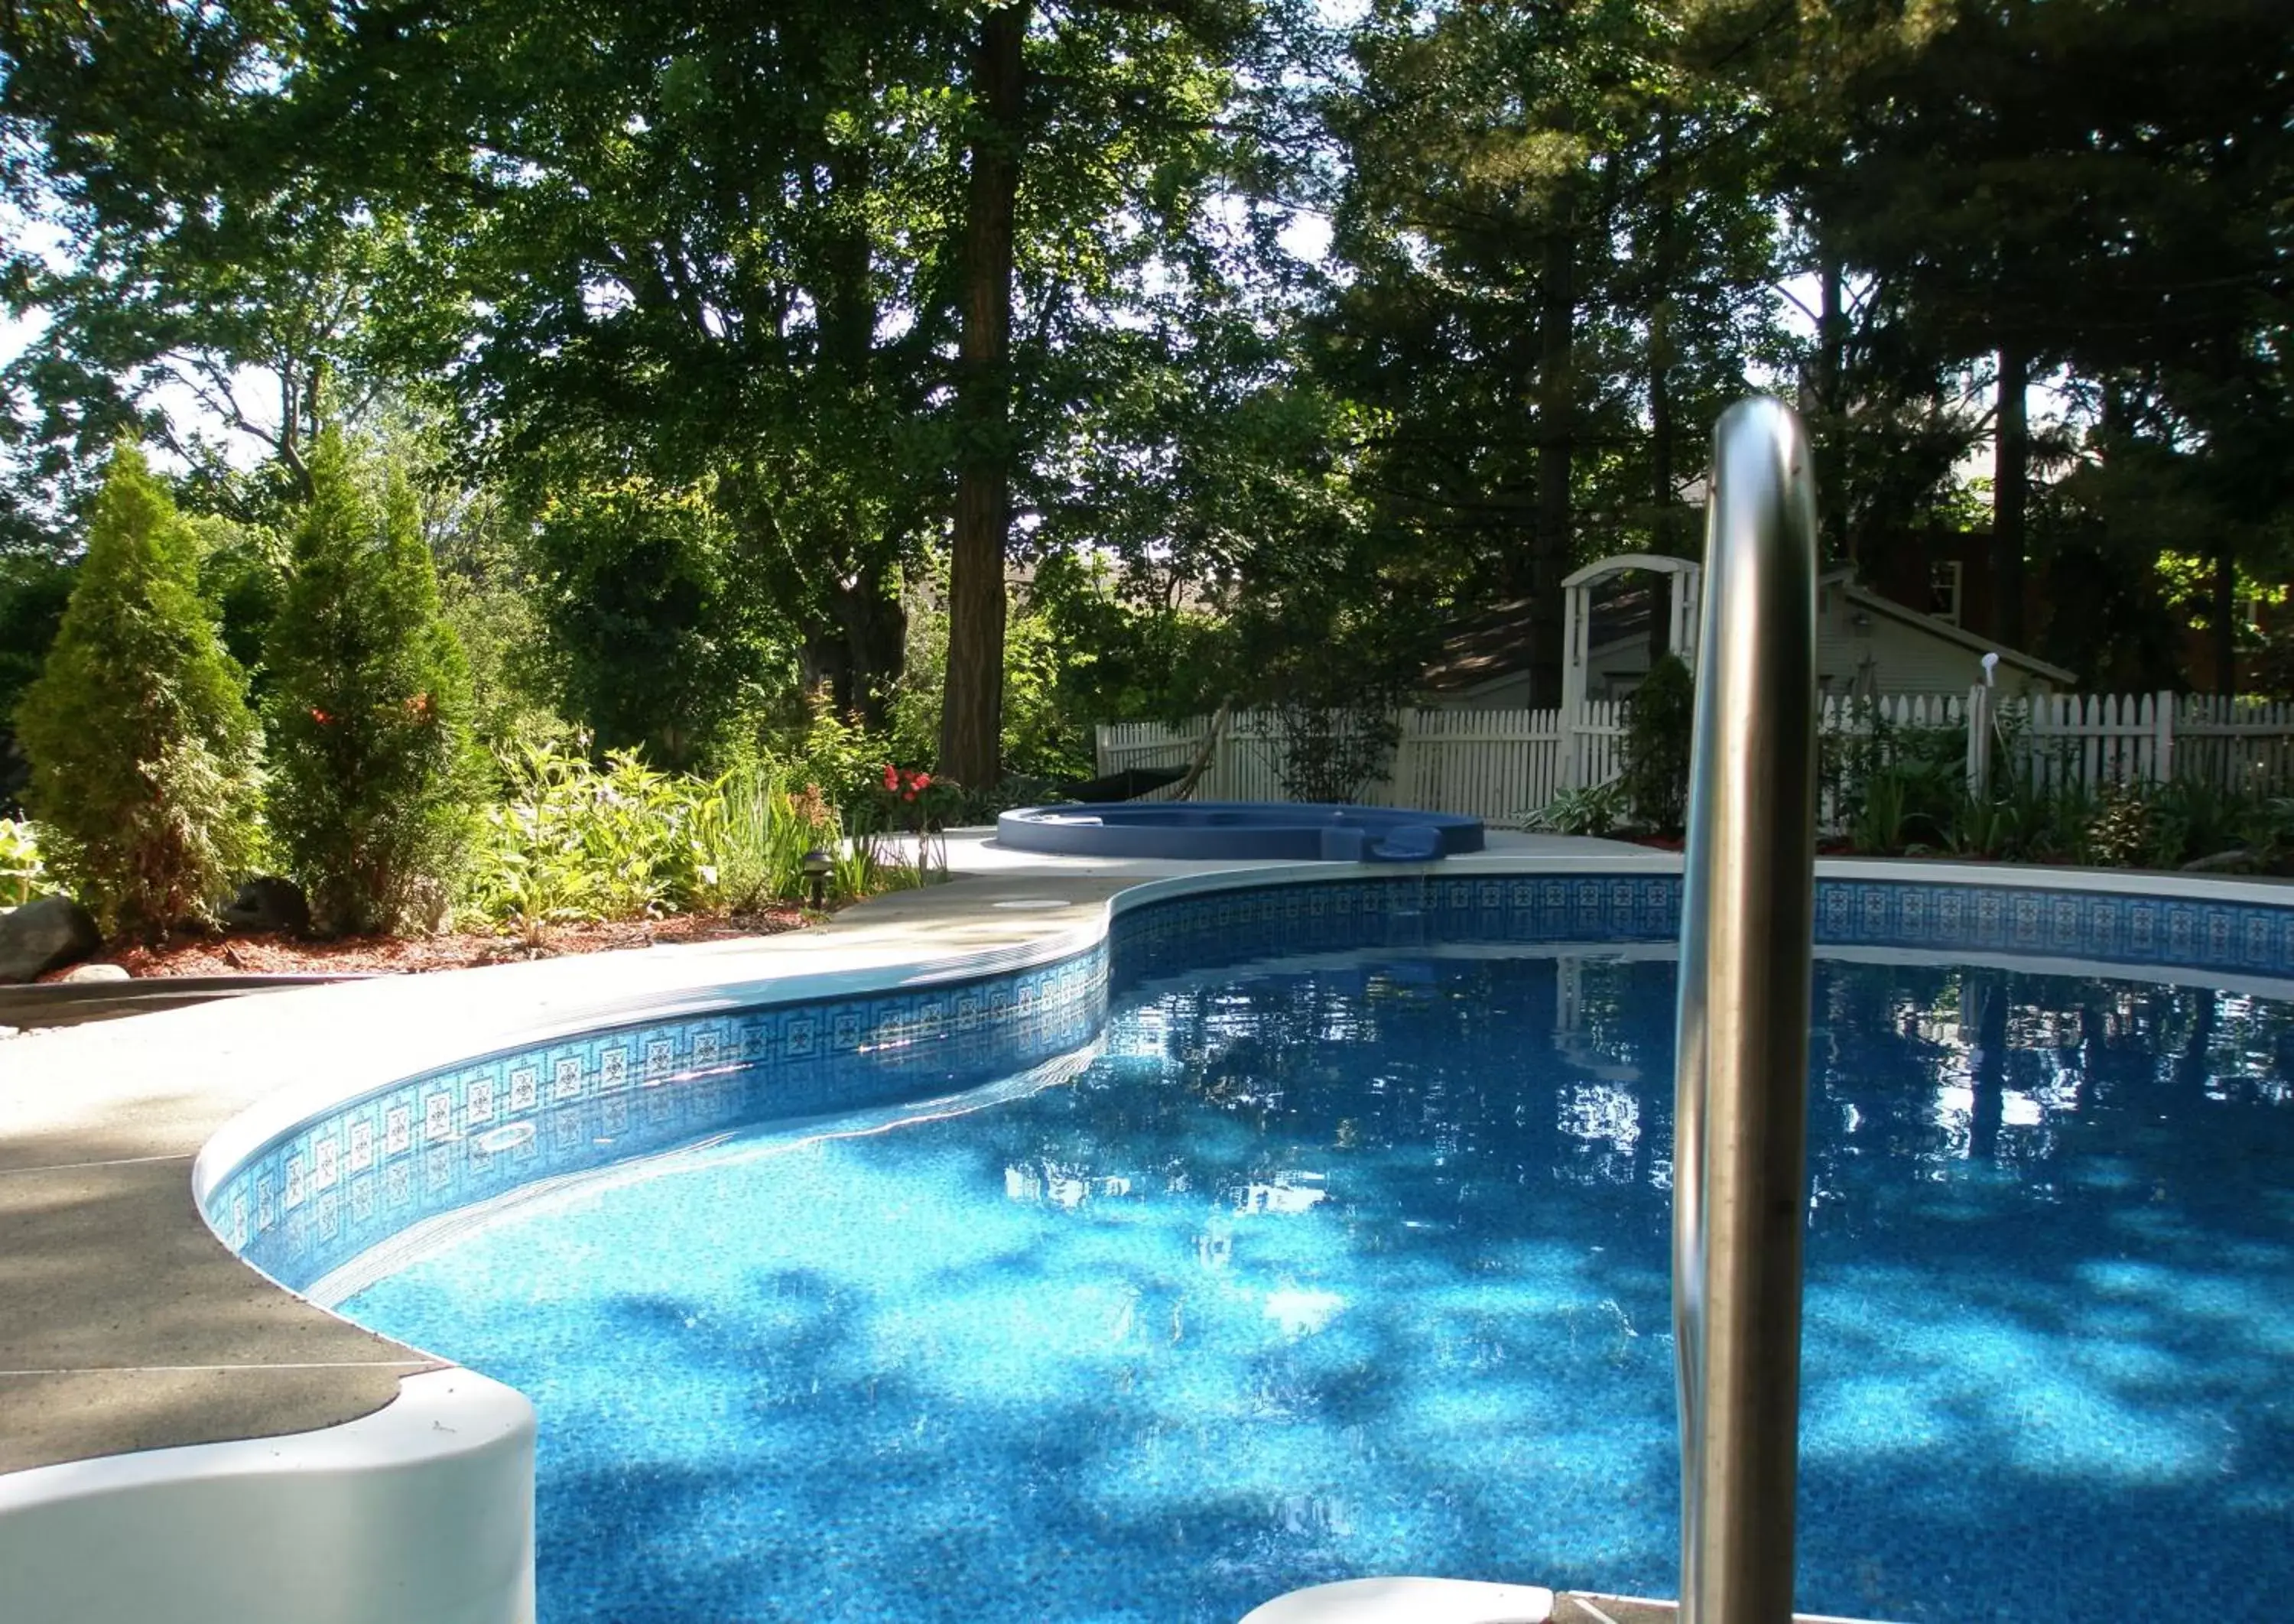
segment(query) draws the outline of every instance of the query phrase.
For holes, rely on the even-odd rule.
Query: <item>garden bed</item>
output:
[[[804,915],[793,906],[732,916],[695,914],[627,922],[570,923],[551,928],[539,943],[485,932],[452,932],[424,937],[301,940],[276,932],[181,938],[155,948],[133,944],[108,946],[88,962],[117,964],[136,978],[290,974],[352,975],[422,972],[470,968],[518,960],[771,935],[802,927]],[[66,971],[59,969],[41,979],[57,981]]]

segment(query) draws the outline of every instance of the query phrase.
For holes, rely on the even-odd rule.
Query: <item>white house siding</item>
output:
[[[1819,678],[1832,692],[1860,691],[1907,694],[1963,695],[1981,678],[1981,650],[1854,601],[1836,588],[1826,587],[1820,598],[1818,655]],[[2003,659],[1997,673],[2002,697],[2021,697],[2054,692],[2054,685],[2045,677]],[[1859,611],[1867,623],[1861,629],[1854,623]]]

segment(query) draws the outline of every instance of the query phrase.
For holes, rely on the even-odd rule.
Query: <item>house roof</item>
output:
[[[1509,599],[1454,621],[1444,633],[1441,652],[1420,676],[1420,689],[1432,693],[1462,693],[1525,670],[1533,598]],[[1598,646],[1646,635],[1656,596],[1645,588],[1631,588],[1597,600],[1592,605],[1591,643]]]
[[[1849,602],[1876,613],[1883,614],[1980,654],[1997,653],[2001,662],[2063,686],[2076,686],[2077,677],[2073,672],[1895,601],[1854,581],[1849,570],[1843,568],[1826,572],[1819,580],[1826,587],[1838,587]]]
[[[1526,669],[1531,598],[1509,599],[1454,621],[1444,637],[1441,653],[1421,675],[1420,689],[1431,694],[1464,693],[1515,675]],[[1977,654],[1997,652],[2003,663],[2065,686],[2077,684],[2072,672],[1893,600],[1854,581],[1851,570],[1844,566],[1824,572],[1820,585],[1839,590],[1855,606],[1885,616]],[[1646,636],[1659,595],[1647,586],[1634,586],[1595,600],[1587,646],[1596,650]]]

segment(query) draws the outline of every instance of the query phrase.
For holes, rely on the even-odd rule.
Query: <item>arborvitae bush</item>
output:
[[[321,930],[343,934],[399,930],[437,914],[471,832],[474,779],[468,672],[458,641],[440,616],[436,579],[411,491],[394,470],[378,503],[364,491],[342,436],[329,431],[315,449],[311,467],[314,493],[292,540],[289,582],[265,648],[272,688],[266,701],[273,770],[269,818]]]
[[[1655,834],[1680,835],[1684,826],[1695,702],[1694,683],[1687,666],[1674,654],[1660,658],[1631,697],[1624,747],[1623,787],[1634,820]]]
[[[92,512],[86,552],[53,646],[16,711],[17,734],[34,767],[28,803],[46,829],[45,862],[110,930],[155,938],[183,921],[203,918],[254,861],[259,840],[260,728],[247,704],[245,675],[224,650],[198,590],[198,548],[191,531],[134,449],[118,450]]]

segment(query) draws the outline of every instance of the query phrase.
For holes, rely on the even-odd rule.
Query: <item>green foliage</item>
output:
[[[420,532],[412,491],[395,468],[378,501],[359,487],[359,472],[340,436],[329,431],[312,457],[313,494],[292,540],[289,581],[268,642],[273,689],[267,706],[274,770],[269,816],[292,871],[309,894],[317,927],[330,932],[393,931],[436,914],[468,840],[474,784],[468,673],[458,641],[440,617],[434,566]]]
[[[1602,785],[1563,791],[1525,820],[1525,827],[1533,831],[1565,835],[1598,837],[1611,833],[1625,824],[1628,808],[1626,792],[1622,781],[1614,780]]]
[[[12,715],[22,695],[37,675],[61,627],[75,579],[74,566],[41,554],[12,556],[0,552],[0,812],[12,808],[24,787],[27,776],[20,754],[13,749]]]
[[[1679,836],[1684,826],[1695,707],[1694,682],[1685,662],[1670,653],[1655,663],[1629,701],[1621,784],[1635,822],[1658,835]]]
[[[1088,705],[1077,706],[1065,678],[1078,654],[1062,621],[1045,610],[1038,595],[1031,594],[1011,604],[1005,642],[1000,756],[1007,775],[1051,780],[1091,776],[1093,713]],[[912,591],[907,601],[906,662],[888,709],[889,755],[903,760],[930,760],[936,756],[948,654],[945,569],[934,569],[922,591]]]
[[[29,822],[0,818],[0,906],[18,906],[45,892],[47,876],[41,857],[37,828]]]
[[[1320,704],[1295,697],[1278,703],[1273,711],[1278,750],[1276,772],[1287,796],[1300,802],[1352,802],[1381,775],[1401,735],[1397,713],[1371,695],[1349,702]]]
[[[745,913],[805,896],[802,856],[816,846],[838,853],[837,893],[848,897],[882,887],[882,865],[872,845],[862,840],[848,854],[836,813],[824,798],[808,790],[793,791],[770,771],[745,767],[714,781],[655,770],[631,751],[610,751],[602,768],[582,755],[536,743],[520,748],[500,764],[509,795],[486,810],[460,897],[464,916],[538,941],[554,926],[582,922],[637,919],[692,910]]]
[[[609,752],[603,769],[579,756],[532,744],[502,767],[511,792],[506,802],[487,808],[464,887],[467,905],[483,919],[536,939],[552,925],[587,920],[644,918],[693,904],[701,892],[705,853],[696,781],[655,771],[630,751]]]
[[[1845,827],[1851,849],[1863,855],[1942,848],[1956,840],[1965,790],[1966,737],[1965,727],[1916,727],[1893,725],[1867,705],[1851,713],[1847,728],[1823,740],[1821,773],[1833,792],[1836,819]]]
[[[804,731],[785,755],[786,777],[792,784],[815,790],[842,813],[867,805],[881,777],[883,763],[897,752],[893,741],[851,715],[839,715],[825,686],[810,694]]]
[[[733,571],[733,534],[706,487],[668,488],[642,479],[575,490],[551,501],[541,512],[534,554],[545,624],[562,665],[565,704],[606,749],[639,748],[663,767],[681,770],[712,759],[724,750],[735,719],[755,702],[761,683],[778,662],[754,595]]]
[[[2094,861],[2101,866],[2127,866],[2147,858],[2160,843],[2150,806],[2137,784],[2124,784],[2109,786],[2102,794],[2098,808],[2086,832],[2086,844]]]
[[[192,521],[202,542],[199,581],[226,650],[249,675],[250,698],[259,707],[267,691],[266,647],[272,627],[284,601],[288,579],[284,540],[264,528],[207,517]]]
[[[197,549],[190,531],[135,450],[121,447],[93,508],[85,555],[59,631],[40,675],[17,707],[18,735],[34,767],[28,800],[45,829],[47,865],[108,929],[151,937],[207,913],[256,857],[260,738],[240,670],[221,646],[197,590]]]
[[[844,843],[836,811],[819,793],[805,787],[793,792],[777,776],[752,766],[736,769],[712,785],[700,801],[694,826],[700,856],[697,899],[704,905],[735,914],[755,912],[772,903],[804,900],[809,888],[801,860],[814,848],[839,853]],[[859,883],[849,887],[840,878],[834,888],[839,896],[859,897],[882,888],[873,875],[859,875]]]

